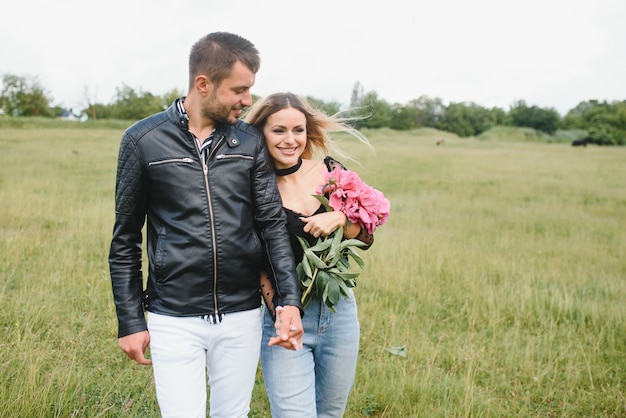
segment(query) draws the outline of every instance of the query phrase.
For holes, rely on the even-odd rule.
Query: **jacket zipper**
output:
[[[213,279],[213,289],[214,315],[216,322],[220,322],[221,315],[219,311],[217,296],[217,258],[216,237],[212,203],[208,179],[208,164],[207,162],[211,157],[215,149],[220,145],[224,138],[223,134],[211,146],[207,160],[202,157],[202,154],[195,138],[193,140],[196,150],[202,165],[204,177],[205,189],[207,196],[208,205],[211,221],[212,242],[214,274]]]
[[[252,156],[239,154],[220,154],[216,155],[216,157],[217,160],[232,158],[240,158],[252,160],[253,158]]]
[[[183,157],[185,158],[175,158],[157,161],[149,162],[148,165],[151,166],[169,163],[179,162],[188,163],[192,163],[194,159],[187,157]]]

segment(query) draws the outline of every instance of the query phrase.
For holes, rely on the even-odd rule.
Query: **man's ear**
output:
[[[203,75],[198,75],[195,79],[195,85],[196,89],[201,95],[205,95],[209,93],[213,90],[213,83],[209,80],[207,76]]]

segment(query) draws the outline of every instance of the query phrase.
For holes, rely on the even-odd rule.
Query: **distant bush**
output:
[[[569,143],[575,140],[583,138],[587,136],[587,131],[579,129],[565,130],[558,130],[552,135],[546,133],[532,128],[522,127],[497,126],[488,130],[477,136],[478,139],[488,141],[505,141],[528,142],[561,143]]]
[[[57,128],[66,129],[117,129],[124,130],[135,121],[129,121],[112,119],[90,120],[84,122],[76,121],[69,121],[58,119],[43,117],[13,117],[4,115],[0,117],[0,128],[30,128],[53,129]]]

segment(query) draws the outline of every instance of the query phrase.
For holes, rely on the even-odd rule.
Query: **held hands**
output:
[[[318,214],[308,217],[302,217],[299,219],[305,223],[303,230],[316,238],[328,236],[337,229],[346,225],[347,223],[347,217],[342,211],[331,211]]]
[[[118,345],[121,349],[130,359],[135,361],[141,365],[151,365],[153,361],[145,358],[145,353],[150,341],[150,336],[148,331],[143,331],[122,337],[118,339]]]
[[[301,320],[300,311],[296,306],[278,306],[276,309],[276,318],[275,325],[277,336],[275,337],[271,337],[268,345],[271,346],[277,345],[287,349],[296,350],[302,348],[302,344],[303,328]]]

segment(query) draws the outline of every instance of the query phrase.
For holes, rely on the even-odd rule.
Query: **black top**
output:
[[[304,252],[297,236],[299,236],[306,240],[311,247],[319,240],[309,233],[303,231],[305,224],[300,218],[306,216],[284,207],[287,219],[287,227],[289,234],[290,242],[296,263],[297,264],[303,259]],[[325,212],[324,206],[320,204],[319,208],[310,216]]]

